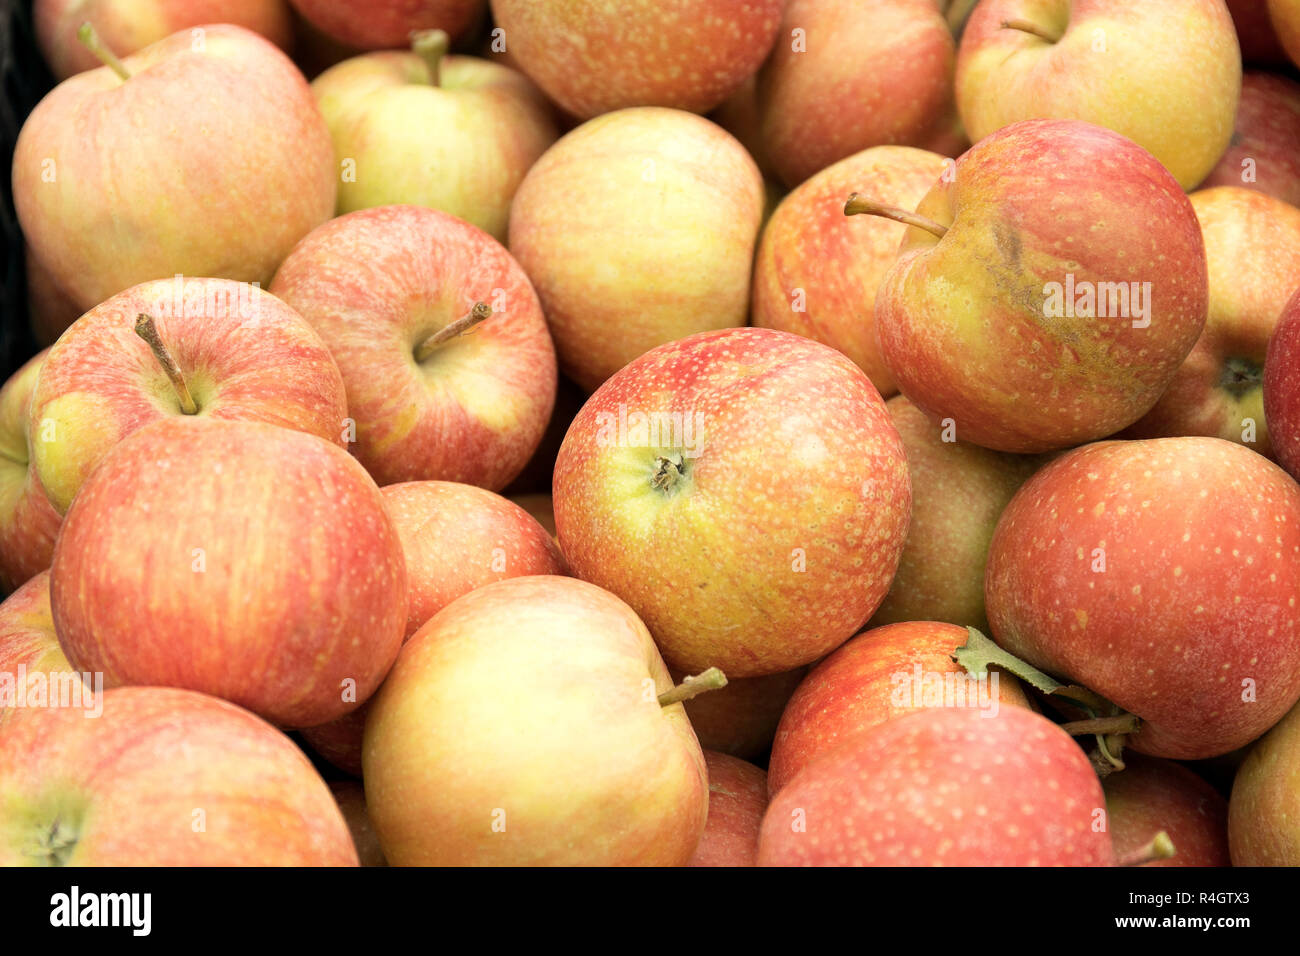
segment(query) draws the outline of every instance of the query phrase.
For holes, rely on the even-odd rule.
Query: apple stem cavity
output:
[[[923,229],[942,239],[947,231],[947,227],[927,218],[901,208],[885,205],[864,197],[857,193],[853,193],[849,197],[844,208],[844,215],[849,216],[863,214],[878,216]]]
[[[1130,734],[1136,732],[1140,725],[1140,719],[1135,715],[1126,713],[1121,715],[1091,718],[1063,723],[1059,727],[1072,736],[1100,735],[1105,736]]]
[[[727,680],[722,670],[716,667],[711,667],[697,675],[686,677],[682,682],[659,695],[657,699],[660,706],[664,707],[691,699],[703,693],[726,686]]]
[[[449,36],[445,31],[437,29],[413,31],[411,35],[411,49],[425,61],[429,75],[429,85],[436,87],[441,86],[441,61],[449,50],[450,40]]]
[[[149,346],[154,356],[166,374],[172,385],[180,402],[181,411],[187,415],[197,414],[199,410],[181,370],[159,336],[153,317],[143,313],[137,315],[135,331]]]
[[[442,344],[465,333],[466,331],[484,321],[493,314],[491,307],[482,301],[475,304],[467,315],[449,324],[423,341],[416,349],[415,358],[417,362],[422,362],[429,358]]]
[[[1000,28],[1016,30],[1036,37],[1050,44],[1059,42],[1060,36],[1054,36],[1042,27],[1030,21],[1018,18],[1003,20]]]
[[[1171,858],[1175,855],[1176,849],[1171,839],[1165,831],[1159,831],[1147,844],[1132,853],[1127,855],[1119,860],[1117,865],[1126,867],[1139,866],[1158,861]]]
[[[79,41],[89,49],[100,61],[111,69],[123,81],[130,79],[131,75],[120,59],[104,44],[91,23],[87,20],[79,27],[77,34]]]

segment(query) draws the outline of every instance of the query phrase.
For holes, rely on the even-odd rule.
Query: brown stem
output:
[[[1060,725],[1061,729],[1073,736],[1125,734],[1136,732],[1140,724],[1139,718],[1132,714],[1123,714],[1117,716],[1101,717],[1069,722]]]
[[[142,313],[137,316],[135,331],[148,345],[169,379],[179,399],[182,412],[188,415],[196,415],[199,409],[194,400],[181,370],[161,340],[152,317]]]
[[[428,69],[430,86],[440,87],[441,79],[441,63],[449,48],[450,42],[449,36],[445,31],[437,29],[416,30],[411,33],[411,50],[425,60]]]
[[[1012,29],[1032,35],[1052,44],[1058,42],[1060,38],[1049,33],[1042,27],[1030,21],[1018,18],[1001,21],[1001,29]]]
[[[866,198],[854,192],[848,199],[843,211],[846,216],[865,214],[878,216],[923,229],[942,239],[947,231],[947,227],[917,214],[898,207],[888,206]]]
[[[492,313],[491,307],[483,302],[477,302],[468,314],[446,326],[423,341],[416,349],[415,358],[417,362],[423,362],[428,358],[445,342],[460,335],[490,317]]]
[[[104,44],[91,23],[87,21],[80,26],[77,33],[78,39],[103,63],[110,68],[124,81],[131,78],[131,74],[119,58]]]
[[[657,699],[661,707],[688,700],[702,693],[726,686],[727,681],[723,672],[718,667],[710,667],[699,675],[688,676],[679,684],[659,695]]]
[[[1159,831],[1146,845],[1120,859],[1116,865],[1128,867],[1133,866],[1139,866],[1173,857],[1176,851],[1173,842],[1165,831]]]

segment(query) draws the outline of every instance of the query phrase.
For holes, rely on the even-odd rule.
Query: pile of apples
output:
[[[25,120],[12,161],[13,199],[25,238],[31,329],[44,348],[0,389],[0,746],[0,865],[1300,865],[1300,46],[1300,0],[340,0],[35,0],[39,45],[60,82]]]

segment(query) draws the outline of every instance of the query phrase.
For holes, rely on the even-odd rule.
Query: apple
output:
[[[1063,730],[1043,717],[1025,709],[1008,709],[997,719],[983,719],[977,710],[933,707],[889,721],[848,740],[810,764],[774,796],[763,819],[757,860],[760,866],[818,865],[823,866],[1105,866],[1114,862],[1110,836],[1097,822],[1104,813],[1104,794],[1087,756]]]
[[[1121,858],[1139,855],[1154,833],[1166,831],[1175,849],[1173,857],[1152,861],[1149,865],[1169,867],[1230,867],[1227,829],[1228,801],[1212,786],[1191,770],[1171,761],[1137,755],[1124,755],[1125,769],[1103,777],[1109,827],[1116,856]]]
[[[725,687],[696,697],[685,702],[686,711],[700,744],[707,751],[714,751],[749,761],[762,761],[770,749],[782,713],[790,697],[807,671],[801,667],[790,671],[757,677],[729,679]],[[670,675],[679,682],[689,675],[684,672],[670,668]]]
[[[23,365],[0,389],[0,594],[8,593],[50,566],[62,516],[51,503],[32,462],[33,450],[29,432],[29,410],[39,373],[48,353],[43,351]]]
[[[411,52],[383,51],[352,58],[330,68],[313,81],[312,88],[332,135],[336,157],[352,167],[338,188],[338,211],[344,213],[384,205],[407,203],[439,209],[470,222],[505,242],[511,199],[527,171],[558,136],[545,98],[523,75],[491,61],[465,56],[445,56],[449,38],[441,30],[414,34]]]
[[[913,212],[884,206],[865,194],[851,197],[845,212],[882,215],[909,223],[895,264],[882,281],[874,306],[879,351],[902,392],[935,423],[955,429],[955,438],[1001,451],[1031,453],[1069,447],[1112,434],[1135,421],[1155,404],[1204,327],[1208,297],[1205,251],[1194,209],[1171,175],[1155,158],[1117,133],[1084,122],[1043,120],[1013,124],[980,141],[940,179]],[[999,3],[978,6],[976,18]]]
[[[104,692],[102,716],[95,720],[68,709],[26,710],[8,723],[0,737],[0,866],[39,865],[83,867],[164,866],[356,866],[358,861],[346,823],[326,784],[291,740],[264,721],[235,705],[192,691],[159,687],[123,687]]]
[[[738,758],[705,749],[704,756],[708,772],[708,814],[704,832],[688,865],[696,867],[756,866],[757,848],[760,825],[767,802],[766,774],[759,767]]]
[[[1190,198],[1202,228],[1209,271],[1209,309],[1204,331],[1154,408],[1125,432],[1125,437],[1143,438],[1206,435],[1246,444],[1264,456],[1271,456],[1271,442],[1265,417],[1262,378],[1268,343],[1286,304],[1300,279],[1300,209],[1270,195],[1226,185],[1196,192]]]
[[[885,145],[913,146],[937,151],[960,150],[953,93],[954,39],[935,0],[893,0],[887,3],[864,3],[859,0],[789,0],[777,43],[758,80],[762,141],[781,179],[792,188],[833,163],[871,147]]]
[[[407,643],[371,707],[365,730],[364,779],[367,805],[386,858],[394,865],[683,865],[691,858],[706,823],[708,788],[704,758],[649,632],[631,608],[609,593],[578,580],[554,575],[503,580],[471,591],[444,608]]]
[[[491,0],[491,10],[509,51],[524,71],[560,106],[582,119],[629,107],[648,106],[668,107],[704,113],[720,104],[760,67],[776,39],[785,0],[747,0],[739,5],[732,0],[622,0],[617,5],[598,0]]]
[[[502,246],[481,230],[443,212],[400,204],[343,215],[318,228],[295,248],[275,277],[270,290],[297,311],[321,334],[342,372],[350,413],[356,424],[353,452],[380,485],[416,480],[449,480],[500,490],[519,473],[539,443],[552,410],[557,382],[554,351],[538,299],[521,267]]]
[[[454,38],[465,33],[477,23],[485,7],[485,0],[367,0],[363,4],[352,0],[288,0],[298,12],[311,26],[342,44],[359,49],[381,49],[404,46],[413,30],[442,29]]]
[[[52,345],[58,338],[84,311],[55,283],[47,270],[28,249],[25,261],[29,326],[38,345],[42,348]]]
[[[293,50],[292,18],[283,0],[118,0],[34,0],[33,15],[38,45],[45,60],[60,81],[78,73],[99,67],[102,63],[77,37],[78,29],[86,22],[91,23],[104,43],[119,55],[132,54],[179,31],[214,23],[236,24],[262,35],[285,51]]]
[[[553,489],[560,546],[575,574],[625,599],[648,625],[668,663],[691,674],[716,665],[731,677],[753,677],[793,670],[826,654],[852,636],[878,606],[898,565],[912,501],[902,443],[875,388],[858,366],[831,348],[789,333],[759,328],[705,332],[652,350],[615,375],[587,402],[571,426],[557,460]]]
[[[298,731],[299,735],[308,746],[311,752],[322,758],[334,767],[355,778],[360,778],[363,772],[362,747],[366,719],[369,711],[367,703],[333,720],[318,726],[303,728]]]
[[[817,173],[785,197],[763,230],[754,270],[752,325],[801,334],[837,349],[855,361],[885,398],[898,390],[876,347],[873,305],[880,283],[893,264],[906,226],[880,217],[844,216],[844,198],[854,191],[867,193],[885,204],[913,210],[947,168],[948,160],[938,154],[903,146],[880,146],[859,152]]]
[[[1300,707],[1295,707],[1252,748],[1237,773],[1232,789],[1228,813],[1228,833],[1232,864],[1236,866],[1300,866]]]
[[[503,492],[511,497],[536,492],[545,492],[548,498],[550,494],[555,461],[564,437],[571,422],[588,397],[587,393],[565,376],[561,375],[558,380],[555,403],[547,427],[537,448],[523,469]]]
[[[28,705],[28,690],[39,690],[34,685],[43,685],[45,697],[36,698],[42,705],[48,705],[56,692],[70,694],[66,701],[60,695],[59,704],[80,705],[89,714],[94,712],[94,685],[85,683],[83,676],[75,672],[61,649],[55,632],[50,599],[48,571],[43,571],[30,579],[0,603],[0,733],[18,708],[20,693],[24,707]],[[73,684],[55,676],[72,674],[81,690],[75,692]],[[80,693],[80,702],[71,696]],[[26,689],[20,688],[26,682]]]
[[[1012,455],[955,440],[955,434],[931,421],[901,394],[886,401],[886,408],[903,441],[912,488],[911,520],[899,567],[887,594],[871,621],[875,626],[910,621],[939,621],[980,628],[986,627],[983,585],[988,549],[999,517],[1021,484],[1043,463],[1040,457]]]
[[[140,282],[182,274],[267,283],[294,243],[333,214],[337,176],[328,130],[307,84],[290,60],[268,40],[234,25],[212,25],[196,37],[187,29],[120,61],[99,47],[113,65],[76,75],[54,88],[29,115],[18,137],[13,162],[13,199],[24,237],[55,283],[83,311]]]
[[[317,726],[356,708],[374,692],[398,653],[407,619],[407,581],[400,539],[384,508],[382,495],[358,463],[338,446],[302,432],[258,422],[167,418],[139,429],[113,448],[85,483],[65,519],[56,547],[51,575],[51,600],[58,639],[74,669],[104,673],[108,685],[141,684],[183,687],[223,697],[287,728]]]
[[[1300,0],[1266,0],[1269,18],[1274,29],[1276,37],[1293,64],[1300,66]]]
[[[388,866],[366,809],[364,787],[358,781],[341,780],[329,782],[329,788],[342,813],[351,835],[361,867]]]
[[[66,331],[48,353],[31,400],[29,422],[36,474],[57,511],[65,513],[84,482],[113,447],[140,427],[160,419],[258,421],[297,429],[346,447],[350,424],[343,379],[324,341],[300,315],[273,296],[253,286],[228,280],[180,278],[143,283],[121,292],[85,314]]]
[[[1272,67],[1286,67],[1290,62],[1276,35],[1269,13],[1267,0],[1226,0],[1234,25],[1244,63]],[[1243,78],[1243,96],[1246,89]]]
[[[954,652],[968,641],[967,628],[934,621],[914,621],[879,627],[857,635],[813,667],[791,696],[777,729],[768,768],[769,793],[776,794],[804,768],[845,741],[888,721],[927,707],[967,707],[992,719],[1006,707],[1029,707],[1029,702],[1015,677],[995,671],[977,680],[951,659]]]
[[[1294,477],[1300,475],[1300,288],[1286,301],[1266,350],[1263,377],[1264,415],[1268,425],[1274,455],[1279,464]]]
[[[763,143],[762,136],[762,119],[759,108],[757,74],[749,78],[731,95],[708,114],[708,118],[728,132],[742,144],[758,166],[766,184],[779,178]]]
[[[1241,82],[1241,62],[1233,21],[1222,0],[1150,0],[1136,5],[1127,0],[1093,0],[1084,4],[1063,0],[986,0],[973,11],[963,30],[956,66],[956,96],[961,117],[972,140],[977,142],[1002,127],[1027,119],[1079,119],[1113,129],[1150,152],[1171,172],[1183,189],[1193,188],[1206,177],[1230,143]]]
[[[564,371],[588,392],[650,348],[699,332],[743,325],[747,322],[752,262],[764,206],[764,185],[754,161],[734,138],[707,120],[678,110],[644,108],[619,111],[593,120],[564,136],[536,162],[518,189],[511,209],[508,246],[536,286]]]
[[[1246,72],[1244,76],[1232,143],[1202,184],[1201,189],[1213,186],[1235,186],[1260,191],[1300,207],[1300,84],[1286,77],[1260,72]]]
[[[1142,720],[1129,742],[1140,753],[1179,759],[1198,759],[1226,753],[1264,734],[1300,697],[1300,487],[1276,465],[1246,447],[1216,438],[1190,437],[1096,443],[1065,453],[1029,479],[1004,511],[991,544],[985,586],[989,622],[998,645],[1053,676],[1088,688]]]
[[[510,500],[530,515],[554,540],[556,535],[553,500],[551,495],[547,493],[528,493],[509,496]],[[557,550],[558,554],[558,540],[556,540]]]

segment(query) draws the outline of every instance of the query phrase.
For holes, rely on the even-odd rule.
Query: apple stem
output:
[[[1051,35],[1045,29],[1030,21],[1018,18],[1001,21],[1001,29],[1011,29],[1035,36],[1049,43],[1053,44],[1059,41],[1060,37]]]
[[[169,379],[179,399],[182,412],[187,415],[196,415],[199,409],[194,400],[181,370],[159,336],[156,326],[152,317],[141,312],[137,317],[135,331],[148,345]]]
[[[429,358],[443,343],[464,333],[469,329],[487,319],[493,314],[490,306],[480,301],[475,304],[468,314],[446,326],[423,341],[416,349],[415,358],[417,362],[422,362]]]
[[[1137,731],[1140,724],[1139,718],[1132,714],[1122,714],[1117,716],[1099,717],[1063,723],[1059,727],[1072,736],[1129,734]]]
[[[425,60],[428,69],[430,86],[438,87],[441,83],[441,61],[448,51],[450,43],[449,35],[444,31],[439,29],[416,30],[411,33],[411,50]]]
[[[100,61],[110,68],[124,81],[131,78],[131,74],[119,58],[104,44],[91,23],[87,20],[79,28],[77,34],[79,41],[85,45]]]
[[[943,238],[948,228],[927,218],[898,207],[888,206],[866,198],[857,193],[853,193],[849,197],[844,208],[844,214],[848,216],[866,214],[887,218],[908,225],[926,230],[939,238]]]
[[[723,672],[718,667],[711,667],[697,675],[687,677],[679,684],[659,695],[657,699],[660,706],[664,707],[688,700],[700,694],[726,686],[727,680]]]
[[[1116,865],[1126,867],[1139,866],[1161,860],[1172,858],[1176,852],[1175,847],[1167,832],[1161,830],[1146,845],[1120,859]]]

